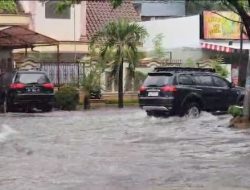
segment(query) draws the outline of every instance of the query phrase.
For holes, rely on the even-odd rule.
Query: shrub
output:
[[[230,114],[234,117],[241,116],[239,117],[243,116],[243,107],[237,106],[235,105],[233,105],[229,107],[228,112]]]
[[[65,110],[76,110],[76,107],[79,101],[79,94],[77,88],[72,86],[62,86],[55,95],[56,103],[56,104],[60,109]]]

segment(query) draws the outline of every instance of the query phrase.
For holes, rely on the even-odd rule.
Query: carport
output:
[[[25,27],[19,26],[7,26],[3,27],[0,27],[0,51],[2,50],[25,49],[25,53],[27,56],[27,49],[29,48],[33,49],[34,47],[43,46],[57,46],[57,53],[58,73],[58,82],[59,80],[59,64],[60,60],[59,47],[59,42],[56,40],[47,36],[40,34]],[[7,64],[12,64],[12,60],[11,62],[7,61]],[[3,64],[0,59],[0,64],[2,65]]]

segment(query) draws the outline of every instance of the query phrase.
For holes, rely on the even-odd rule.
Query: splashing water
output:
[[[17,133],[17,131],[16,131],[6,124],[2,124],[1,129],[0,138],[0,142],[5,142],[10,135]]]

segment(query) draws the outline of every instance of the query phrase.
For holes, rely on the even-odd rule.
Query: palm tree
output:
[[[111,67],[112,69],[112,76],[118,76],[118,107],[123,109],[123,65],[124,61],[128,62],[130,71],[134,72],[138,59],[138,51],[137,47],[142,43],[142,40],[147,36],[147,31],[143,27],[136,23],[129,23],[129,21],[123,19],[108,23],[104,28],[93,37],[91,41],[91,45],[96,44],[100,44],[100,55],[104,58],[108,52],[112,51],[114,54]]]

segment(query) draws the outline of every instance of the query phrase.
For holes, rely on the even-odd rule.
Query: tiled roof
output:
[[[122,5],[115,9],[114,10],[111,4],[111,3],[106,0],[98,0],[94,1],[87,1],[87,12],[86,17],[87,23],[86,27],[87,31],[87,39],[89,40],[93,34],[94,35],[97,31],[100,31],[108,22],[113,21],[114,21],[120,18],[124,18],[133,21],[140,21],[140,18],[135,9],[131,1],[124,1]]]

